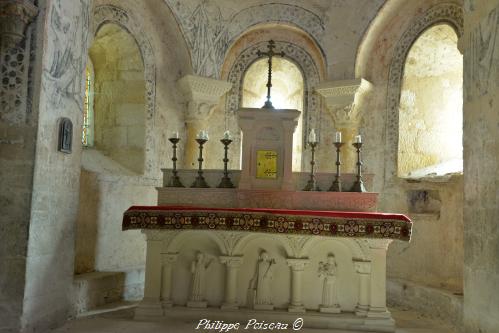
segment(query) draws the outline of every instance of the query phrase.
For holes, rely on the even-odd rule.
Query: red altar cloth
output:
[[[307,210],[292,210],[249,208],[214,208],[179,206],[132,206],[124,213],[122,226],[122,230],[139,229],[203,230],[216,230],[262,232],[281,234],[292,234],[315,235],[338,237],[379,238],[409,241],[411,236],[412,222],[406,215],[372,212],[315,211]]]

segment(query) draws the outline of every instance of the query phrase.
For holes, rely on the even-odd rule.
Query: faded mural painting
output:
[[[192,64],[195,74],[208,77],[219,78],[222,65],[228,48],[235,39],[251,27],[261,23],[268,23],[273,22],[290,24],[299,27],[308,33],[320,44],[325,30],[325,19],[302,7],[286,4],[271,3],[252,6],[244,9],[223,14],[220,7],[211,0],[195,1],[165,0],[176,16],[180,26],[192,52],[191,57]]]

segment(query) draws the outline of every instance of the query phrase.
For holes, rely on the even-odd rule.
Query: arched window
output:
[[[87,65],[85,73],[85,91],[83,113],[82,136],[82,143],[84,147],[89,147],[93,146],[93,142],[94,138],[93,135],[94,127],[93,129],[94,117],[93,103],[94,95],[94,74],[93,65],[90,59],[87,59]]]
[[[122,26],[112,23],[107,23],[102,25],[96,33],[94,41],[89,50],[89,55],[92,61],[94,71],[93,90],[94,94],[93,107],[93,146],[105,156],[113,160],[130,171],[140,174],[144,172],[145,148],[146,96],[145,69],[140,49],[134,37]]]
[[[418,177],[440,175],[449,173],[462,172],[462,139],[463,117],[462,110],[463,58],[457,47],[457,36],[453,28],[446,24],[438,24],[428,29],[420,35],[410,49],[406,59],[402,83],[399,116],[398,175],[402,177]]]
[[[304,80],[300,69],[292,62],[284,58],[275,57],[272,61],[272,82],[271,99],[273,106],[277,109],[296,109],[303,112],[304,88]],[[259,108],[263,106],[266,99],[267,92],[268,66],[267,59],[261,59],[254,62],[247,70],[244,76],[243,82],[242,103],[242,107],[250,107]],[[298,125],[294,133],[293,140],[293,171],[301,171],[302,149],[302,133],[303,113],[299,119]]]

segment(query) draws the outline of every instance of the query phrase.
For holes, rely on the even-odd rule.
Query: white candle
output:
[[[316,136],[315,129],[311,129],[311,131],[310,131],[308,139],[309,143],[316,143],[317,141]]]
[[[224,135],[223,139],[227,140],[231,140],[230,130],[229,132],[228,130],[224,132]]]
[[[342,141],[342,133],[338,131],[335,134],[335,143],[341,143]]]
[[[205,129],[203,132],[203,139],[208,140],[209,138],[208,133]]]
[[[197,139],[203,139],[204,137],[204,132],[202,129],[197,135]]]
[[[172,133],[172,138],[174,138],[178,139],[179,138],[179,134],[178,131],[176,131]]]
[[[355,143],[362,143],[362,140],[361,135],[357,135],[356,137],[355,135]]]

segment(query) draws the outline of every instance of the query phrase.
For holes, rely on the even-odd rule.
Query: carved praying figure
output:
[[[334,254],[329,254],[326,262],[319,262],[318,276],[324,278],[323,285],[322,299],[322,303],[320,307],[320,312],[335,313],[339,313],[341,309],[337,299],[337,265]]]
[[[199,251],[196,256],[196,260],[191,263],[191,267],[192,279],[190,300],[189,301],[188,306],[197,307],[206,307],[206,303],[204,300],[205,294],[204,292],[205,276],[207,268],[211,265],[212,259],[208,260],[205,258],[205,254]]]
[[[273,266],[275,264],[275,260],[269,256],[266,251],[261,251],[257,264],[257,266],[254,277],[251,281],[250,287],[254,294],[254,309],[273,309],[272,298],[272,292]]]

